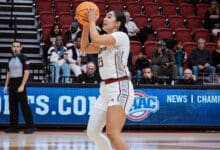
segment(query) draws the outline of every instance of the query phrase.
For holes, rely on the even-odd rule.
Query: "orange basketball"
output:
[[[80,24],[84,26],[88,26],[89,24],[87,13],[88,8],[95,8],[96,10],[96,15],[98,20],[99,16],[99,10],[98,6],[94,3],[89,1],[87,1],[80,3],[77,7],[75,13],[77,19]]]

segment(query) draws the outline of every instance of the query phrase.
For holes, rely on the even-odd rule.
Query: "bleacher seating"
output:
[[[200,17],[200,18],[204,18],[205,16],[205,14],[209,6],[209,4],[199,3],[200,4],[196,4],[196,15]]]
[[[161,7],[162,5],[162,14],[167,18],[169,17],[167,16],[173,15],[177,15],[177,5],[173,3],[162,3]]]
[[[159,4],[158,3],[150,2],[144,2],[143,5],[145,10],[145,14],[149,17],[154,14],[159,15],[160,13],[159,8]]]
[[[194,38],[195,41],[198,41],[199,38],[203,38],[204,39],[208,42],[210,41],[210,33],[208,29],[201,28],[197,28],[193,30]]]
[[[138,3],[134,1],[129,3],[128,1],[126,4],[127,12],[128,10],[130,14],[142,14],[142,8],[141,4]]]
[[[53,13],[49,11],[41,11],[43,12],[39,12],[39,18],[41,26],[49,25],[53,25],[55,21],[55,17]]]
[[[142,46],[141,42],[137,41],[130,41],[130,50],[133,56],[138,55],[142,48]]]
[[[124,6],[121,2],[117,1],[110,1],[108,2],[109,8],[109,10],[117,10],[124,11]]]
[[[175,35],[176,39],[182,42],[182,43],[187,42],[193,41],[192,40],[192,38],[190,29],[186,28],[176,28],[175,31]]]
[[[53,10],[53,9],[51,1],[39,0],[37,0],[36,3],[37,12],[40,13],[41,12],[48,11],[52,12]]]
[[[202,28],[202,19],[200,17],[196,16],[187,16],[187,27],[192,30],[194,30],[196,28]]]
[[[71,12],[70,2],[67,0],[68,1],[60,0],[55,0],[55,9],[57,14],[63,13],[64,12],[68,12],[66,13]]]
[[[205,46],[207,50],[208,49],[211,53],[215,50],[216,50],[217,44],[212,42],[206,42]]]
[[[188,16],[193,16],[195,13],[195,6],[194,8],[193,4],[189,3],[180,3],[179,5],[180,11],[180,15],[184,17],[185,18]]]
[[[135,14],[131,17],[133,17],[133,20],[136,24],[139,29],[143,29],[142,28],[147,26],[147,19],[146,15],[139,14]]]
[[[159,40],[168,39],[173,39],[173,33],[171,29],[169,28],[157,28],[156,31],[157,35],[157,39]]]
[[[150,59],[152,56],[152,52],[157,49],[157,42],[155,41],[145,41],[144,46],[144,50],[147,57],[148,58]]]
[[[74,15],[68,12],[62,12],[64,13],[60,13],[59,16],[59,22],[62,28],[62,26],[64,26],[69,25],[69,27],[74,19]]]
[[[169,26],[173,31],[177,28],[183,28],[184,26],[184,18],[181,16],[174,15],[170,15],[168,18],[169,24]]]
[[[168,39],[172,39],[179,40],[183,43],[188,55],[190,54],[190,49],[194,49],[197,44],[195,43],[199,38],[203,38],[207,41],[206,44],[206,48],[212,51],[216,48],[216,43],[213,42],[210,35],[210,31],[203,28],[203,21],[206,11],[210,5],[201,3],[194,5],[190,3],[187,3],[187,0],[173,0],[172,2],[169,0],[138,0],[140,1],[132,0],[90,0],[97,4],[100,10],[100,16],[97,22],[98,25],[101,25],[102,21],[105,16],[107,11],[111,10],[115,9],[120,10],[128,10],[130,13],[133,20],[137,25],[140,29],[149,25],[152,27],[156,34],[156,37],[149,33],[148,37],[152,37],[146,40],[144,44],[136,41],[131,41],[131,50],[135,58],[141,48],[143,48],[148,58],[151,58],[152,51],[157,48],[157,40]],[[35,30],[43,29],[38,35],[32,36],[38,40],[39,46],[35,46],[37,50],[42,51],[39,42],[43,41],[46,46],[50,30],[52,26],[55,22],[59,23],[62,30],[62,35],[68,29],[74,17],[75,10],[79,3],[83,2],[83,0],[36,0],[36,10],[34,15],[38,16],[38,20],[34,21]],[[31,56],[32,55],[30,51],[28,53],[27,50],[32,46],[26,46],[27,43],[31,43],[29,38],[25,43],[26,48],[23,49]],[[21,37],[26,36],[27,40],[31,35],[25,31],[28,29],[23,29],[24,34],[20,34]],[[32,56],[37,58],[43,54],[34,50],[32,51],[39,56]],[[7,37],[3,30],[0,32],[2,37]],[[1,46],[3,52],[6,52],[5,46]],[[7,55],[1,55],[5,58],[8,57],[8,53]],[[107,6],[109,6],[109,10],[107,10]],[[22,25],[21,20],[19,24]],[[40,36],[43,39],[39,39]],[[9,35],[8,37],[13,37]]]
[[[166,20],[165,16],[157,15],[151,15],[150,20],[151,18],[151,25],[154,30],[157,30],[157,28],[161,28],[162,26],[162,28],[166,27]]]
[[[184,41],[183,46],[187,54],[188,58],[189,58],[190,55],[192,50],[193,49],[198,47],[196,42],[185,42]]]

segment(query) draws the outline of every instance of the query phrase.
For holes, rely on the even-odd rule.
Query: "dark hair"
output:
[[[50,35],[53,36],[58,36],[56,35],[55,35],[54,30],[57,25],[59,27],[59,31],[58,35],[61,35],[62,33],[60,27],[58,23],[54,23],[50,31]]]
[[[115,16],[116,17],[116,21],[122,22],[121,23],[121,24],[119,28],[119,32],[120,31],[127,33],[128,33],[126,28],[125,25],[126,21],[126,17],[125,17],[124,13],[118,10],[114,10]]]
[[[14,43],[19,43],[21,47],[21,45],[22,45],[20,41],[15,40],[12,42],[12,46]]]

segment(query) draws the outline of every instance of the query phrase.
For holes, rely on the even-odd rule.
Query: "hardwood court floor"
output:
[[[155,131],[157,132],[149,131],[139,131],[137,132],[133,131],[131,132],[124,132],[123,136],[129,145],[129,150],[220,150],[220,133],[218,132],[170,132],[163,132]],[[38,131],[33,134],[26,135],[21,132],[17,134],[7,134],[0,130],[0,150],[97,150],[97,149],[93,142],[88,139],[84,131],[71,131],[67,130],[57,131]]]

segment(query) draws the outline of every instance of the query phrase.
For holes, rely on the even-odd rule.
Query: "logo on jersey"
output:
[[[145,92],[141,91],[135,91],[135,97],[133,105],[131,108],[127,117],[129,120],[136,121],[141,121],[147,118],[150,114],[151,113],[156,113],[159,109],[159,101],[157,97],[155,96],[148,96]]]

